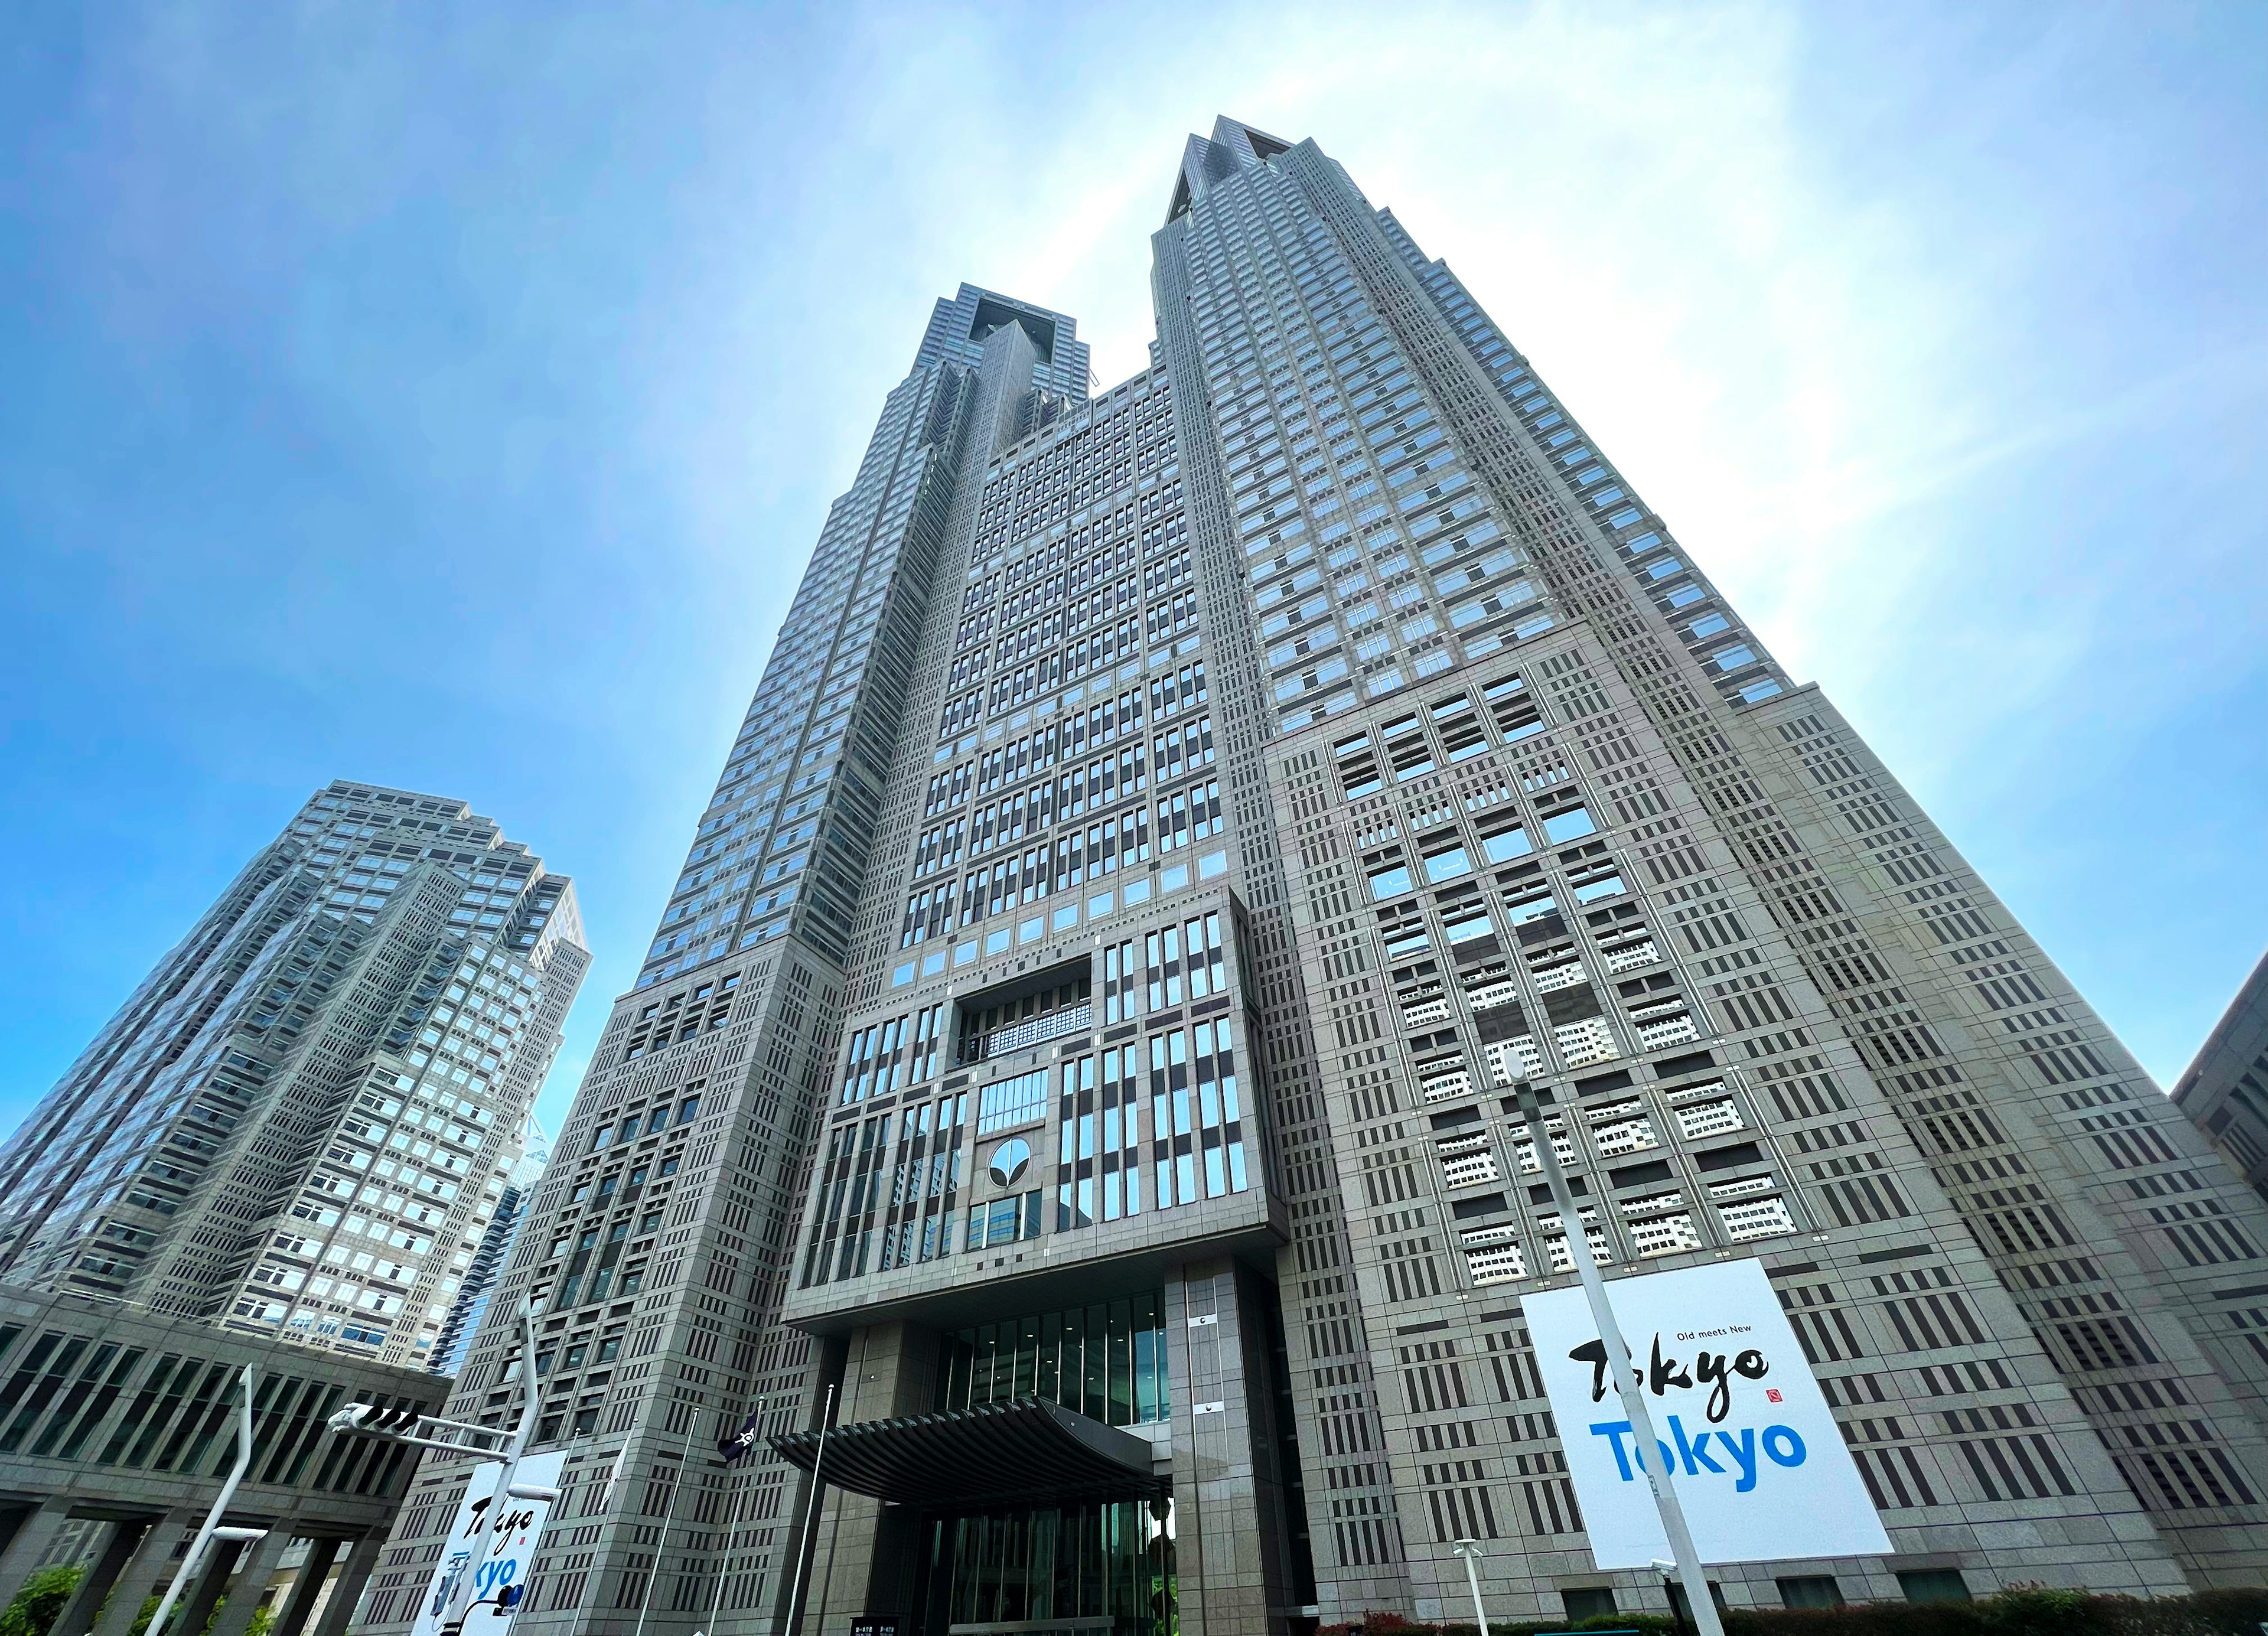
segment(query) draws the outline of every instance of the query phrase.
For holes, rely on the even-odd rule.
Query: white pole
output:
[[[1588,1247],[1587,1231],[1544,1124],[1540,1104],[1531,1083],[1521,1080],[1515,1087],[1516,1098],[1567,1235],[1570,1253],[1585,1291],[1621,1403],[1634,1433],[1636,1456],[1653,1497],[1694,1622],[1703,1636],[1725,1636],[1676,1492],[1674,1472],[1665,1469],[1657,1473],[1660,1447],[1602,1279]]]
[[[823,1485],[821,1478],[825,1444],[833,1414],[836,1387],[830,1383],[822,1418],[822,1423],[813,1470],[813,1486],[807,1505],[804,1536],[797,1560],[795,1581],[787,1611],[785,1636],[792,1636],[797,1627],[799,1603]]]
[[[663,1553],[666,1549],[666,1536],[679,1490],[690,1478],[689,1463],[691,1444],[687,1444],[681,1455],[677,1487],[673,1485],[666,1508],[656,1545],[655,1555],[641,1601],[639,1617],[633,1636],[642,1636],[644,1630],[655,1583],[660,1573]]]
[[[708,1623],[709,1627],[716,1626],[725,1581],[729,1575],[740,1502],[745,1488],[735,1481],[740,1475],[737,1470],[728,1474],[728,1482],[734,1482],[727,1497],[724,1551],[719,1559]],[[705,1631],[696,1630],[694,1636],[705,1636]]]
[[[797,1561],[795,1581],[788,1607],[786,1625],[787,1636],[792,1636],[798,1627],[800,1603],[823,1488],[822,1474],[825,1443],[832,1421],[836,1387],[830,1383],[822,1415],[822,1422],[813,1470],[813,1486],[806,1506],[806,1515],[803,1537]]]
[[[175,1574],[145,1628],[148,1636],[161,1636],[165,1624],[181,1591],[195,1572],[202,1554],[251,1463],[254,1427],[254,1367],[249,1364],[243,1367],[241,1380],[243,1397],[236,1459],[231,1471],[188,1549],[180,1568]]]
[[[1476,1614],[1480,1636],[1490,1636],[1490,1630],[1484,1606],[1477,1576],[1476,1563],[1484,1550],[1476,1539],[1460,1538],[1452,1545],[1455,1553],[1463,1559]]]
[[[477,1582],[504,1530],[499,1526],[512,1499],[510,1492],[517,1470],[535,1427],[539,1404],[535,1370],[532,1305],[523,1301],[519,1315],[521,1332],[520,1377],[525,1400],[520,1419],[502,1457],[501,1470],[485,1516],[486,1530],[482,1546],[456,1589],[440,1626],[441,1636],[460,1636],[474,1603]]]

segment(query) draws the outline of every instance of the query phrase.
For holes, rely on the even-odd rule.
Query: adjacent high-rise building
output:
[[[342,781],[315,794],[163,960],[0,1152],[0,1284],[89,1294],[392,1364],[429,1366],[446,1318],[502,1202],[530,1108],[558,1049],[561,1026],[589,963],[571,883],[459,800]]]
[[[519,1618],[533,1630],[1255,1632],[1381,1613],[1464,1618],[1460,1538],[1479,1539],[1489,1609],[1514,1618],[1664,1606],[1655,1574],[1595,1566],[1521,1303],[1569,1280],[1568,1238],[1509,1100],[1521,1079],[1543,1088],[1590,1243],[1615,1275],[1754,1259],[1790,1314],[1892,1545],[1889,1553],[1712,1568],[1732,1604],[1944,1595],[2036,1581],[2149,1594],[2261,1573],[2267,1375],[2255,1345],[2264,1212],[1815,687],[1793,680],[1456,277],[1321,151],[1225,121],[1186,148],[1152,253],[1158,337],[1144,372],[1093,394],[1070,317],[987,291],[941,303],[818,548],[635,988],[618,1000],[453,1403],[468,1418],[513,1413],[512,1308],[534,1303],[544,1446],[565,1446],[563,1491]],[[461,1473],[424,1474],[364,1622],[409,1621]],[[820,1424],[831,1411],[821,1502],[807,1514]],[[745,1424],[754,1451],[728,1464],[717,1445]]]
[[[504,1171],[502,1188],[493,1212],[461,1275],[459,1290],[444,1321],[429,1367],[435,1373],[453,1376],[460,1370],[534,1199],[534,1189],[550,1157],[550,1139],[532,1113],[501,1157]]]

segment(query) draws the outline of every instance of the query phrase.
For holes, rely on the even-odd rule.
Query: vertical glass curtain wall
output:
[[[1032,1396],[1052,1402],[1107,1425],[1125,1426],[1164,1420],[1171,1414],[1162,1292],[1151,1292],[1129,1298],[977,1326],[942,1337],[937,1410],[964,1410]]]
[[[1138,1500],[1072,1505],[940,1520],[932,1523],[928,1568],[929,1601],[921,1626],[927,1636],[983,1627],[1013,1626],[1026,1636],[1038,1636],[1051,1621],[1080,1636],[1174,1636],[1177,1627],[1174,1545],[1171,1500]]]

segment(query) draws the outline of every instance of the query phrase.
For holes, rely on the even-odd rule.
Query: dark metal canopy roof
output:
[[[1032,1504],[1082,1499],[1148,1497],[1169,1492],[1170,1482],[1153,1475],[1151,1443],[1044,1400],[1025,1397],[981,1408],[835,1426],[826,1433],[822,1478],[828,1485],[901,1503],[964,1509],[998,1502]],[[818,1460],[821,1433],[807,1431],[770,1438],[772,1449],[808,1472]]]

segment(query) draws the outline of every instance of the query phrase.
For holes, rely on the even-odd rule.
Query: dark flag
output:
[[[728,1464],[746,1455],[756,1444],[759,1435],[759,1427],[762,1416],[762,1404],[751,1411],[736,1434],[719,1441],[718,1446],[719,1454]]]

